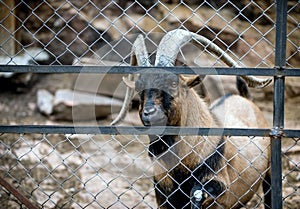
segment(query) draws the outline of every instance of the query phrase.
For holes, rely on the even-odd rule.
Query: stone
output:
[[[113,113],[119,112],[123,102],[120,100],[104,96],[88,93],[74,91],[67,89],[63,89],[56,91],[54,98],[53,105],[53,110],[52,119],[59,120],[71,120],[76,121],[91,120],[99,118],[103,118]]]
[[[51,115],[53,111],[53,104],[54,96],[48,91],[44,89],[41,89],[37,91],[37,104],[38,110],[42,113],[46,115]]]

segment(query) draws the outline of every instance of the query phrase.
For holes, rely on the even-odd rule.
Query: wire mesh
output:
[[[23,0],[21,1],[2,1],[1,6],[4,12],[1,18],[3,23],[1,27],[1,54],[10,57],[2,60],[2,64],[25,64],[29,61],[35,64],[46,62],[48,64],[71,64],[75,62],[81,62],[85,58],[89,58],[93,55],[99,59],[99,50],[106,44],[106,49],[97,62],[103,63],[105,59],[113,60],[113,55],[118,55],[117,62],[124,62],[128,57],[129,46],[122,49],[128,52],[121,53],[118,47],[121,43],[132,45],[131,35],[143,32],[150,40],[152,34],[157,33],[163,34],[175,28],[181,28],[204,35],[216,43],[239,62],[249,67],[272,67],[274,62],[275,16],[275,1],[244,1],[240,2],[234,1],[224,1],[217,3],[209,1],[130,1],[125,3],[120,1],[61,1],[40,1],[34,2]],[[299,49],[298,32],[298,18],[299,2],[290,0],[288,11],[288,65],[292,67],[298,66]],[[25,56],[26,60],[22,62],[18,56]],[[152,44],[157,45],[157,40],[151,40]],[[214,64],[216,60],[212,59],[210,64]],[[155,35],[155,39],[159,39],[159,35]]]
[[[2,134],[1,139],[1,175],[28,198],[40,207],[45,208],[156,208],[153,177],[154,169],[160,169],[171,170],[184,164],[179,157],[168,169],[161,164],[156,165],[148,156],[149,152],[148,137],[133,135],[122,136],[108,135],[85,135],[79,134],[71,135],[49,134]],[[21,203],[9,194],[4,188],[1,192],[1,206],[7,208],[22,207]],[[267,170],[262,173],[255,169],[255,164],[267,157],[262,155],[255,156],[250,163],[248,156],[241,155],[250,165],[244,169],[253,169],[252,174],[263,175]],[[260,190],[246,207],[259,207],[263,201],[263,195]],[[255,137],[239,151],[247,155],[246,149],[255,144]],[[182,136],[181,141],[188,144],[192,149],[193,145],[189,142],[187,137]],[[216,171],[221,173],[225,166]],[[238,195],[232,190],[233,197]],[[238,177],[232,183],[238,182]],[[266,150],[260,149],[261,154]],[[178,182],[179,186],[185,182]],[[246,185],[248,180],[243,180]],[[170,178],[167,174],[164,178]]]
[[[283,182],[284,188],[283,192],[284,202],[284,207],[287,208],[291,208],[298,207],[295,205],[299,205],[299,177],[300,179],[299,170],[300,172],[299,165],[299,147],[300,149],[299,142],[299,138],[285,138],[283,141],[283,154],[282,158],[283,164]]]
[[[274,68],[275,54],[275,21],[276,17],[274,1],[217,1],[206,0],[202,1],[190,0],[184,1],[170,0],[154,1],[132,0],[128,1],[78,0],[56,1],[2,0],[0,4],[0,65],[100,65],[109,66],[128,65],[132,43],[140,32],[145,36],[151,59],[153,60],[159,40],[167,32],[176,28],[181,28],[206,36],[223,49],[243,66],[259,68],[264,67]],[[0,137],[0,146],[1,176],[33,202],[42,208],[156,208],[153,174],[153,162],[149,159],[148,137],[140,135],[129,136],[76,134],[21,134],[3,133]],[[283,208],[298,208],[300,203],[299,196],[299,138],[289,138],[283,140]],[[300,4],[298,0],[288,1],[287,42],[287,51],[286,64],[288,68],[300,67],[299,18]],[[224,66],[219,58],[207,51],[205,46],[195,47],[190,45],[182,49],[176,63],[191,66]],[[2,208],[23,208],[22,203],[2,186],[0,193],[0,204]],[[260,188],[257,193],[253,187],[254,197],[244,208],[262,208],[264,197]],[[13,72],[0,73],[0,77],[11,77]],[[261,172],[254,169],[254,173],[264,175],[269,168]],[[20,82],[28,83],[27,77]],[[239,198],[236,194],[232,193],[233,197]],[[245,161],[253,164],[245,157]],[[297,94],[291,89],[292,95]],[[176,166],[182,162],[175,162]]]
[[[151,178],[151,171],[146,171],[152,166],[145,150],[143,137],[121,137],[100,135],[96,136],[86,135],[22,135],[13,135],[5,134],[1,136],[1,173],[12,184],[21,191],[28,197],[43,208],[87,208],[121,208],[125,207],[130,208],[136,207],[141,208],[155,207],[153,199],[154,197]],[[2,190],[1,201],[1,206],[7,208],[20,207],[20,204],[4,190]]]
[[[129,38],[132,34],[143,33],[151,40],[151,35],[156,33],[163,34],[175,28],[181,28],[204,35],[224,49],[237,60],[249,67],[271,67],[274,60],[275,15],[274,11],[275,3],[271,1],[264,1],[260,2],[248,1],[239,2],[235,1],[222,1],[222,3],[216,3],[212,1],[129,1],[125,3],[121,1],[48,1],[39,1],[35,2],[23,0],[24,1],[2,1],[1,5],[7,13],[2,16],[3,23],[2,54],[15,58],[11,60],[4,60],[3,64],[20,64],[17,55],[23,55],[29,57],[36,64],[43,59],[42,55],[48,55],[47,64],[71,64],[76,60],[80,62],[83,58],[94,56],[99,57],[99,49],[106,44],[107,49],[98,61],[101,63],[106,59],[112,60],[112,54],[118,55],[117,61],[124,62],[128,56],[128,51],[123,53],[117,48],[122,43],[131,45],[133,40]],[[297,20],[294,16],[298,7],[297,2],[291,2],[290,16],[294,25]],[[160,35],[154,35],[156,41],[150,40],[155,46]],[[14,22],[12,26],[6,27],[5,23],[9,23]],[[290,59],[297,55],[297,49]],[[31,52],[32,48],[40,50]],[[217,62],[212,59],[210,64]],[[127,46],[124,50],[130,50]],[[294,43],[294,48],[298,45]],[[10,48],[11,52],[6,48]]]

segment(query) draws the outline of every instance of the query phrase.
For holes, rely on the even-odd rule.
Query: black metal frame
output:
[[[29,73],[43,73],[47,74],[52,73],[70,73],[74,74],[83,73],[113,74],[139,74],[142,70],[144,71],[148,68],[154,68],[152,67],[128,66],[81,66],[59,65],[16,65],[0,65],[0,72]],[[275,77],[284,76],[300,76],[300,69],[296,68],[290,69],[284,69],[284,67],[264,68],[239,68],[217,67],[201,67],[195,66],[191,67],[181,66],[176,66],[174,67],[164,67],[164,70],[170,72],[174,74],[185,74],[189,75],[193,74],[204,75],[244,75],[267,76],[277,76]],[[151,73],[150,71],[144,73]]]
[[[0,133],[41,133],[45,134],[52,133],[73,134],[71,133],[92,134],[138,134],[142,135],[153,134],[174,134],[193,135],[197,134],[202,135],[213,135],[221,132],[226,135],[251,136],[271,136],[271,161],[272,181],[271,185],[272,193],[272,209],[282,209],[282,178],[281,155],[281,140],[283,136],[288,137],[300,137],[300,130],[290,130],[284,129],[284,100],[285,76],[300,76],[300,69],[285,69],[286,61],[287,24],[287,0],[277,0],[276,5],[277,12],[276,27],[275,64],[275,68],[227,68],[223,67],[215,68],[185,67],[167,68],[165,70],[178,74],[203,74],[236,75],[250,75],[273,76],[274,80],[273,121],[273,127],[270,129],[236,129],[230,128],[222,129],[214,128],[210,129],[206,128],[172,127],[151,127],[151,129],[144,127],[131,127],[91,126],[74,126],[22,125],[12,126],[0,125]],[[145,67],[113,66],[29,66],[22,66],[0,65],[0,72],[13,72],[22,73],[26,72],[41,73],[94,73],[117,74],[137,73]]]

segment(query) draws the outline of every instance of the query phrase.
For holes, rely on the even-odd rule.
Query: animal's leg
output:
[[[262,187],[263,185],[264,199],[264,203],[265,209],[271,208],[271,176],[269,172],[268,172],[265,177],[263,183]]]

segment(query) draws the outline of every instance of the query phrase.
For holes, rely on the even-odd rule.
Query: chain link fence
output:
[[[105,135],[98,135],[94,136],[88,135],[18,135],[12,136],[7,134],[2,136],[4,139],[1,144],[1,169],[6,178],[10,179],[13,186],[17,188],[26,196],[38,204],[43,208],[135,208],[155,208],[155,204],[151,178],[151,171],[146,171],[152,166],[145,150],[145,146],[146,140],[143,141],[143,137],[120,137]],[[2,190],[1,199],[1,206],[5,208],[18,208],[21,206],[16,199],[4,190]]]
[[[293,131],[284,129],[284,86],[289,97],[297,96],[300,55],[299,31],[300,9],[300,1],[267,1],[233,0],[229,1],[193,0],[180,1],[174,0],[150,1],[136,0],[126,1],[86,0],[53,1],[3,0],[0,4],[0,65],[0,82],[7,84],[7,79],[19,88],[27,88],[31,85],[41,85],[36,83],[35,74],[44,73],[59,73],[58,77],[51,77],[46,86],[52,92],[56,91],[54,84],[63,83],[62,88],[68,87],[81,92],[88,89],[95,94],[101,93],[121,100],[124,93],[124,86],[120,85],[122,74],[130,72],[129,62],[132,45],[137,35],[143,33],[151,59],[153,61],[157,46],[162,36],[172,29],[181,28],[207,37],[220,47],[242,66],[248,66],[239,71],[248,75],[252,72],[257,75],[274,76],[274,93],[271,88],[264,90],[265,95],[274,94],[273,118],[273,128],[248,130],[224,129],[224,136],[244,136],[252,146],[260,136],[270,135],[272,139],[271,149],[272,153],[271,167],[265,170],[260,176],[272,169],[272,197],[272,208],[300,208],[299,127],[293,127]],[[45,118],[27,122],[25,127],[22,120],[17,120],[20,124],[9,123],[10,119],[1,120],[0,134],[0,175],[1,179],[0,200],[0,208],[157,208],[153,175],[153,169],[156,165],[149,157],[149,142],[147,130],[139,131],[136,111],[124,122],[125,127],[116,128],[104,126],[108,123],[97,120],[105,113],[95,110],[95,105],[88,110],[83,104],[84,109],[63,109],[58,105],[48,116],[55,120],[69,119],[67,125],[56,127],[60,122],[48,122],[51,126],[44,126]],[[183,48],[176,61],[177,65],[212,67],[210,74],[227,74],[220,68],[225,67],[220,58],[207,51],[205,46],[189,45]],[[263,208],[264,196],[261,188],[243,208]],[[183,142],[188,135],[208,135],[205,131],[187,133],[180,136]],[[91,129],[85,127],[70,129],[70,120],[73,125],[97,125]],[[203,97],[211,100],[216,96],[210,93],[208,98],[206,90],[198,89]],[[119,107],[117,102],[114,107],[108,106],[108,112],[113,113],[117,112]],[[6,107],[0,103],[3,118]],[[93,121],[82,123],[82,117]],[[281,15],[287,10],[287,20]],[[223,84],[222,92],[228,93]],[[24,118],[22,114],[16,114],[20,118]],[[103,77],[99,73],[108,73]],[[88,72],[88,77],[81,72]],[[285,85],[284,76],[288,77]],[[181,163],[176,161],[174,166]],[[256,160],[262,159],[258,155]]]

